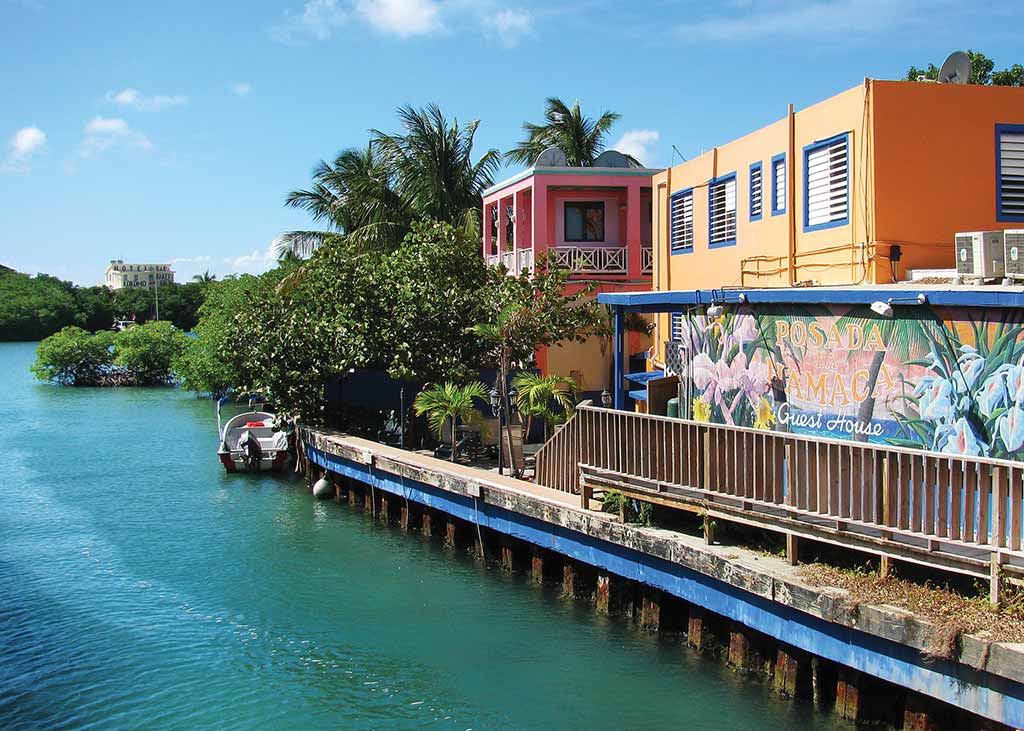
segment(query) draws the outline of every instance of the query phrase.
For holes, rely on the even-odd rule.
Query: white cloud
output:
[[[149,96],[142,95],[136,88],[126,88],[119,92],[107,94],[107,100],[119,106],[130,108],[140,111],[158,111],[169,108],[186,105],[189,97],[182,95],[166,95],[160,94]]]
[[[522,36],[529,33],[532,29],[533,17],[528,11],[507,8],[498,12],[492,16],[488,13],[481,13],[480,22],[485,31],[507,47],[511,47],[517,45]]]
[[[237,96],[247,96],[252,90],[252,84],[247,82],[239,82],[232,85],[231,92]]]
[[[271,37],[276,41],[288,44],[299,44],[313,40],[323,41],[329,39],[337,29],[347,23],[349,14],[346,10],[338,6],[337,0],[307,0],[300,13],[285,12],[283,20],[270,29]]]
[[[657,130],[642,129],[627,131],[610,147],[635,158],[643,164],[648,164],[650,159],[650,146],[658,142],[660,138],[660,134]]]
[[[276,265],[278,258],[275,240],[270,243],[265,251],[255,249],[250,253],[235,257],[224,257],[222,261],[228,273],[261,273],[267,271]]]
[[[36,126],[32,125],[17,130],[8,141],[8,155],[6,161],[0,169],[7,172],[25,172],[30,169],[28,163],[30,158],[37,152],[45,146],[47,139],[46,134]]]
[[[915,23],[917,0],[894,2],[886,0],[835,0],[822,2],[804,3],[797,0],[786,0],[766,9],[750,13],[750,7],[734,4],[732,13],[708,17],[677,27],[677,32],[685,37],[716,41],[741,41],[779,36],[820,38],[855,34],[881,32]]]
[[[171,259],[170,262],[172,265],[185,264],[191,264],[206,263],[212,261],[212,257],[208,255],[202,255],[204,256],[186,257],[179,257]]]
[[[144,150],[152,150],[152,143],[145,135],[133,129],[122,118],[105,118],[98,116],[88,122],[84,129],[85,138],[80,149],[79,153],[82,158],[90,158],[115,145],[123,145]]]
[[[444,29],[439,17],[440,5],[434,0],[358,0],[356,7],[358,11],[369,24],[380,32],[405,37],[428,34]]]

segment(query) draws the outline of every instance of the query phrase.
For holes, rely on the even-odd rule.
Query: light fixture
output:
[[[706,316],[710,318],[716,318],[720,317],[723,313],[724,309],[722,305],[718,304],[712,304],[707,308],[706,312]]]
[[[610,408],[612,404],[612,397],[610,393],[606,387],[601,394],[601,399],[602,405],[606,408]]]
[[[872,311],[883,317],[892,317],[894,313],[893,308],[888,302],[876,301],[870,305]]]
[[[885,302],[881,301],[875,301],[870,306],[872,310],[881,316],[886,317],[894,317],[894,312],[893,305],[925,305],[928,301],[926,294],[920,293],[913,297],[901,297],[889,298]]]

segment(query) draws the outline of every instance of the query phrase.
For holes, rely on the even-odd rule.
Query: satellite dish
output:
[[[534,164],[539,167],[567,167],[568,165],[565,153],[559,147],[553,146],[541,152],[537,157]]]
[[[937,81],[940,83],[967,84],[969,82],[971,74],[971,64],[970,57],[965,53],[961,51],[956,51],[949,55],[942,65],[938,75]]]
[[[593,166],[596,167],[619,168],[629,168],[634,166],[629,159],[622,153],[618,151],[609,149],[601,153],[594,161]]]

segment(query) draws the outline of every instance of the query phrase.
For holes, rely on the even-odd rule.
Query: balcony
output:
[[[554,264],[568,269],[575,274],[626,274],[628,264],[627,247],[619,247],[557,246],[549,249],[550,255]]]
[[[644,246],[641,250],[641,265],[642,273],[647,274],[653,273],[653,248],[650,246]]]
[[[532,274],[534,259],[532,249],[517,249],[519,250],[507,251],[500,254],[486,256],[485,261],[487,266],[497,266],[499,263],[504,265],[510,275],[517,275],[524,271]]]

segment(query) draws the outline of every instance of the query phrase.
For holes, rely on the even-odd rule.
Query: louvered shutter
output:
[[[692,249],[694,241],[693,228],[693,196],[691,191],[673,196],[671,204],[671,250],[678,251]]]
[[[780,212],[786,210],[786,160],[783,158],[773,161],[773,212]]]
[[[673,341],[678,342],[683,340],[683,315],[680,313],[672,313],[670,316],[670,340]]]
[[[750,216],[752,219],[760,217],[762,213],[762,169],[759,163],[756,167],[752,167],[750,171]]]
[[[1001,131],[999,138],[999,152],[1000,168],[999,191],[999,209],[1001,215],[1024,217],[1024,131]]]
[[[733,242],[736,238],[736,180],[734,175],[727,179],[713,183],[709,187],[709,241],[711,245]]]
[[[807,151],[806,164],[807,174],[806,225],[810,227],[847,220],[849,211],[848,138],[845,136],[827,144]]]

